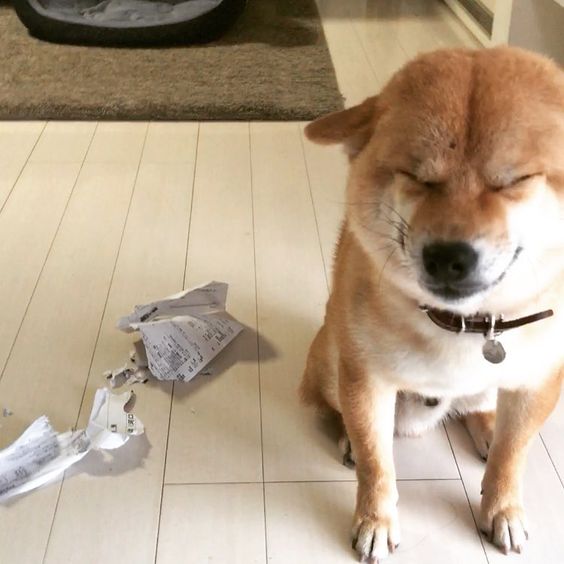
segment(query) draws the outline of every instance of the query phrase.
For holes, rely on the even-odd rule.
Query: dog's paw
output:
[[[342,461],[343,465],[350,469],[354,469],[356,465],[356,461],[355,456],[353,452],[351,442],[346,434],[341,437],[339,441],[339,449],[342,455]]]
[[[490,412],[485,413],[470,413],[462,419],[471,437],[477,451],[481,458],[485,461],[488,457],[490,447],[493,441],[495,422],[495,414]]]
[[[510,506],[493,511],[488,511],[482,510],[480,522],[480,528],[489,541],[498,547],[503,553],[507,554],[511,551],[521,553],[528,536],[526,520],[523,509],[519,506]]]
[[[476,449],[480,457],[484,462],[487,461],[490,446],[493,440],[493,434],[478,434],[472,435],[473,442]]]
[[[352,532],[353,541],[352,546],[357,553],[361,562],[372,563],[376,564],[380,561],[388,557],[398,547],[400,540],[399,522],[396,509],[392,513],[385,516],[373,516],[356,517]]]

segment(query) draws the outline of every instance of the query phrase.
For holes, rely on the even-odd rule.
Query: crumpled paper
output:
[[[187,382],[193,378],[243,330],[242,326],[225,311],[228,284],[220,282],[210,282],[208,284],[181,292],[158,301],[136,307],[131,314],[123,317],[118,322],[117,327],[124,332],[139,331],[144,347],[143,352],[136,343],[135,366],[126,365],[120,369],[105,373],[111,384],[116,386],[123,382],[130,383],[143,380],[146,376],[144,372],[137,374],[138,370],[147,367],[152,375],[160,380],[175,380]]]
[[[96,392],[87,429],[58,433],[54,430],[46,416],[42,416],[35,420],[16,441],[0,452],[0,502],[39,487],[57,478],[68,468],[83,458],[92,450],[109,450],[121,447],[133,436],[142,434],[144,430],[143,423],[132,413],[126,411],[134,398],[134,393],[130,391],[117,395],[113,394],[104,387]]]

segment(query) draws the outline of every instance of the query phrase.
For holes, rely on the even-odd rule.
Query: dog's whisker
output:
[[[409,225],[409,222],[392,206],[383,200],[377,199],[378,200],[353,201],[349,200],[344,203],[347,205],[354,206],[358,206],[362,205],[371,206],[375,205],[381,208],[386,207],[390,211],[394,213],[403,224]]]
[[[409,226],[409,223],[405,219],[394,207],[387,203],[383,201],[380,201],[379,205],[381,206],[385,206],[398,217],[401,222],[408,226]]]
[[[383,279],[384,272],[392,257],[397,250],[397,248],[394,248],[391,252],[386,259],[382,268],[380,272],[378,281],[377,286],[377,293],[381,292],[380,291],[381,284]]]
[[[385,233],[380,231],[376,231],[372,223],[367,220],[364,220],[358,217],[357,220],[363,228],[380,237],[387,238],[391,238],[395,235],[399,234],[405,238],[407,238],[409,234],[406,230],[390,223],[384,220],[376,220],[380,223],[384,223],[393,227],[395,232],[391,233]]]

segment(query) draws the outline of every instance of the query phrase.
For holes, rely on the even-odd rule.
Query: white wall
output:
[[[475,36],[486,46],[505,44],[515,45],[547,55],[564,65],[564,0],[481,0],[484,4],[495,6],[492,36],[490,38],[458,2],[458,0],[442,0],[448,5]]]
[[[560,64],[564,64],[564,7],[555,0],[514,0],[509,29],[508,44],[514,45],[540,52],[557,60]]]

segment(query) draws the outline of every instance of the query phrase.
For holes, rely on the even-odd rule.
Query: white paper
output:
[[[135,357],[141,365],[148,365],[151,374],[161,380],[171,380],[188,381],[194,377],[222,350],[242,331],[243,327],[224,311],[228,287],[226,283],[212,282],[204,286],[185,291],[165,299],[142,306],[137,306],[131,315],[121,318],[117,327],[126,332],[140,331],[145,350],[146,360],[137,349]]]
[[[136,331],[138,325],[164,317],[171,317],[199,315],[205,315],[218,312],[224,312],[228,287],[227,283],[211,282],[205,285],[183,291],[158,301],[143,305],[136,305],[133,313],[120,319],[117,325],[118,329],[127,332]]]
[[[131,391],[118,395],[111,394],[108,389],[98,389],[95,396],[88,426],[85,430],[56,433],[46,416],[38,417],[15,442],[0,452],[0,503],[14,496],[36,488],[51,481],[61,475],[66,469],[80,460],[93,449],[112,449],[119,448],[133,435],[138,435],[144,432],[143,424],[132,414],[123,410],[134,395]]]
[[[126,385],[132,385],[138,383],[146,383],[150,375],[148,368],[144,367],[130,367],[127,364],[117,369],[105,372],[104,375],[113,390],[114,389]]]
[[[130,356],[130,360],[134,363],[137,368],[148,368],[148,361],[144,344],[142,340],[139,340],[134,343],[134,349]]]
[[[225,347],[242,331],[242,327],[234,320],[228,317],[217,314],[214,316],[185,316],[162,321],[144,324],[139,327],[145,346],[149,368],[153,375],[162,380],[172,380],[189,381],[195,376]]]

